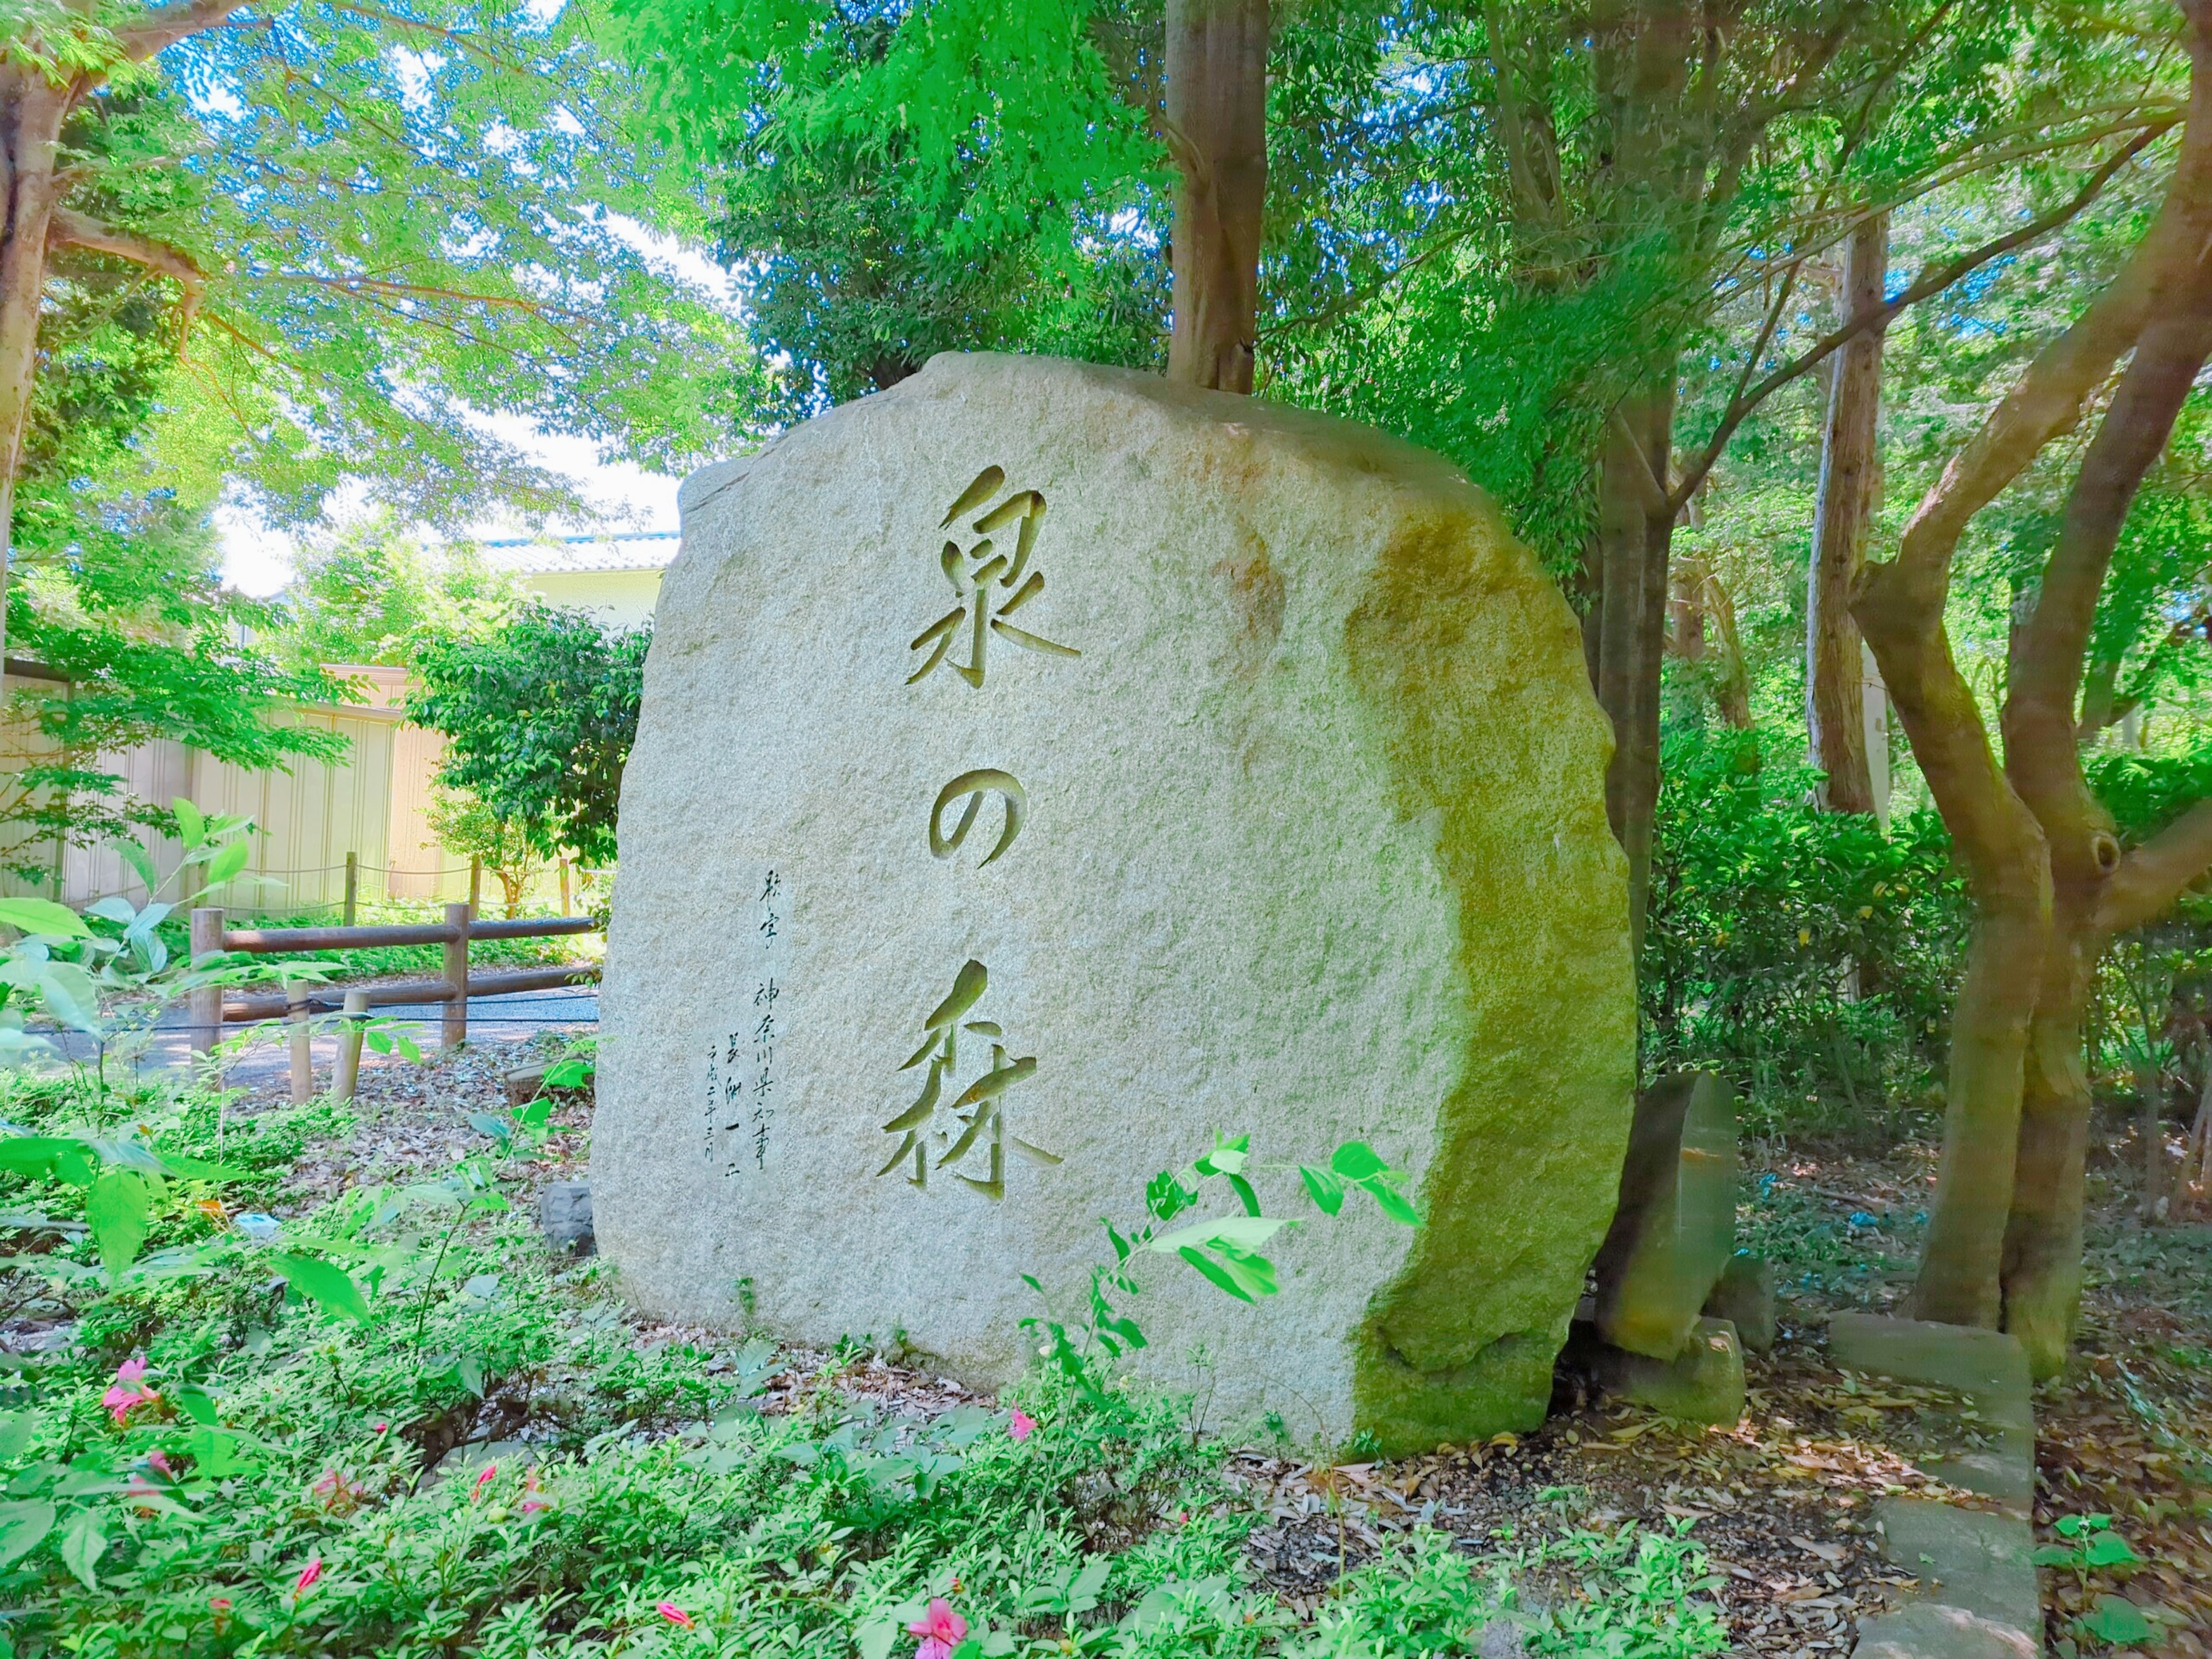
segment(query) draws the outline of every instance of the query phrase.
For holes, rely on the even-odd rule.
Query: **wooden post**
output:
[[[220,985],[205,985],[192,989],[189,999],[190,1045],[195,1053],[210,1052],[221,1035],[223,990]],[[190,915],[190,946],[192,967],[200,967],[207,956],[222,952],[226,914],[222,908],[194,908]]]
[[[295,1103],[307,1102],[314,1097],[311,1046],[312,1029],[309,1021],[309,988],[306,981],[286,979],[283,983],[287,1003],[290,1069],[290,1097]]]
[[[471,917],[481,914],[482,860],[480,857],[472,857],[471,864],[468,908]]]
[[[343,1020],[339,1035],[333,1087],[333,1096],[341,1100],[352,1100],[356,1093],[363,1038],[362,1023],[368,1018],[368,1005],[367,989],[349,989],[344,994]]]
[[[349,851],[345,860],[343,920],[343,926],[350,927],[356,925],[359,872],[358,853]]]
[[[445,908],[446,923],[455,933],[444,945],[444,979],[453,993],[445,1006],[441,1030],[441,1049],[452,1050],[466,1043],[468,1012],[468,933],[473,913],[473,904],[448,903]]]

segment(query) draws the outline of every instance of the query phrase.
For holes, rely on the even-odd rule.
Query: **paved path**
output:
[[[471,998],[468,1030],[472,1042],[511,1042],[544,1030],[571,1032],[595,1030],[598,1018],[598,990],[592,986]],[[226,1067],[225,1079],[233,1085],[259,1086],[283,1080],[289,1073],[289,1049],[282,1020],[230,1028],[233,1032],[251,1030],[261,1034],[260,1040]],[[185,1010],[180,1005],[166,1011],[146,1052],[137,1062],[141,1070],[153,1072],[179,1069],[188,1052]],[[436,1049],[443,1010],[441,1004],[395,1005],[373,1011],[381,1018],[410,1026],[415,1039],[426,1053]],[[67,1058],[89,1062],[97,1058],[96,1044],[79,1033],[46,1034]],[[333,1030],[317,1035],[313,1048],[319,1086],[325,1086],[336,1057],[337,1037]],[[374,1064],[375,1055],[364,1053],[363,1065]]]

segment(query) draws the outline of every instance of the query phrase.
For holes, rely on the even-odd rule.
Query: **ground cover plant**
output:
[[[612,1296],[602,1266],[550,1251],[526,1215],[531,1186],[581,1147],[542,1103],[376,1169],[331,1176],[328,1151],[356,1126],[330,1102],[296,1109],[168,1087],[100,1096],[72,1077],[0,1081],[7,1262],[5,1416],[0,1418],[0,1633],[15,1654],[792,1652],[881,1657],[940,1641],[963,1655],[1466,1652],[1498,1620],[1534,1651],[1707,1654],[1722,1644],[1700,1547],[1669,1531],[1561,1528],[1493,1539],[1478,1558],[1438,1531],[1347,1567],[1325,1618],[1304,1618],[1255,1575],[1243,1547],[1261,1512],[1228,1471],[1234,1444],[1192,1432],[1185,1405],[1043,1368],[999,1402],[900,1370],[861,1340],[827,1355],[641,1326]],[[1553,1607],[1523,1595],[1550,1571],[1583,1586]],[[118,1207],[114,1182],[136,1182],[138,1201]]]

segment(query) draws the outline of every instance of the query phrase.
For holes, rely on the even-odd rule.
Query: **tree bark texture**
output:
[[[1257,320],[1257,277],[1267,189],[1266,107],[1270,14],[1268,0],[1167,0],[1165,133],[1182,179],[1171,234],[1172,308],[1169,378],[1202,387],[1249,394],[1253,387]]]
[[[2183,143],[2160,214],[2122,271],[2075,324],[2044,349],[1920,503],[1892,562],[1866,566],[1854,583],[1852,605],[1964,866],[1976,915],[1967,973],[1954,1018],[1944,1149],[1937,1197],[1911,1310],[1920,1317],[2013,1329],[2041,1376],[2062,1365],[2080,1290],[2081,1168],[2090,1098],[2081,1042],[2083,1007],[2097,959],[2113,933],[2153,917],[2212,860],[2212,810],[2202,806],[2125,858],[2080,772],[2075,716],[2089,629],[2116,540],[2141,477],[2163,450],[2182,398],[2212,346],[2212,76],[2208,71],[2208,0],[2190,5],[2194,75]],[[1973,696],[1955,665],[1942,620],[1952,557],[1968,523],[2055,439],[2071,430],[2117,362],[2134,353],[2085,455],[2030,613],[2013,642],[2000,766]]]
[[[1850,586],[1860,565],[1878,482],[1876,439],[1881,372],[1882,332],[1870,325],[1838,352],[1830,386],[1808,570],[1807,617],[1807,718],[1811,763],[1825,775],[1822,804],[1830,811],[1872,812],[1876,809],[1866,744],[1861,635],[1849,611]],[[1887,216],[1872,214],[1855,228],[1848,241],[1843,272],[1840,322],[1879,313],[1887,261]]]
[[[65,89],[57,89],[28,66],[0,64],[0,659],[5,659],[8,578],[11,556],[14,494],[33,389],[36,345],[46,276],[48,231],[58,195],[55,173],[61,125],[70,101]]]
[[[1663,484],[1670,456],[1674,395],[1671,385],[1627,400],[1613,419],[1599,468],[1595,679],[1598,701],[1613,724],[1615,744],[1606,780],[1608,818],[1629,859],[1632,939],[1639,949],[1648,899],[1652,828],[1659,784],[1659,691],[1668,595],[1668,552],[1674,520]]]
[[[135,261],[179,282],[187,326],[200,292],[200,272],[183,253],[110,228],[63,205],[69,180],[56,169],[62,129],[70,113],[107,78],[106,73],[87,70],[58,85],[20,59],[0,62],[0,660],[4,660],[14,499],[34,386],[37,340],[51,247],[73,245]],[[143,64],[170,46],[220,23],[244,3],[244,0],[185,0],[149,10],[134,22],[113,28],[112,43],[122,61]]]

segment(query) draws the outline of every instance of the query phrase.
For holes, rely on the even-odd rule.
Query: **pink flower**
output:
[[[526,1475],[523,1497],[520,1505],[520,1511],[526,1517],[549,1507],[548,1502],[541,1497],[537,1474],[533,1471]]]
[[[102,1396],[102,1404],[109,1410],[117,1427],[124,1425],[131,1411],[139,1404],[151,1402],[159,1399],[157,1391],[142,1386],[147,1364],[143,1357],[134,1357],[119,1365],[113,1382]]]
[[[687,1630],[694,1628],[694,1622],[690,1616],[672,1601],[664,1600],[657,1604],[656,1610],[659,1615],[672,1624]]]
[[[966,1620],[952,1610],[947,1601],[941,1597],[931,1599],[925,1618],[909,1624],[908,1632],[921,1638],[915,1659],[948,1659],[952,1647],[964,1638],[968,1629]]]
[[[1018,1443],[1024,1441],[1037,1426],[1036,1421],[1017,1407],[1013,1411],[1009,1431],[1012,1438]]]
[[[218,1636],[226,1631],[233,1607],[233,1602],[229,1598],[218,1596],[211,1598],[209,1604],[212,1614],[215,1631]]]
[[[312,1559],[297,1577],[292,1594],[296,1601],[322,1576],[323,1565],[319,1557]]]
[[[495,1477],[497,1470],[496,1462],[487,1464],[477,1479],[471,1489],[471,1498],[472,1502]]]
[[[373,1431],[376,1433],[380,1435],[387,1431],[388,1423],[384,1420],[379,1420],[373,1425]]]
[[[175,1479],[174,1472],[161,1449],[156,1449],[149,1454],[146,1462],[152,1468],[170,1479]]]

